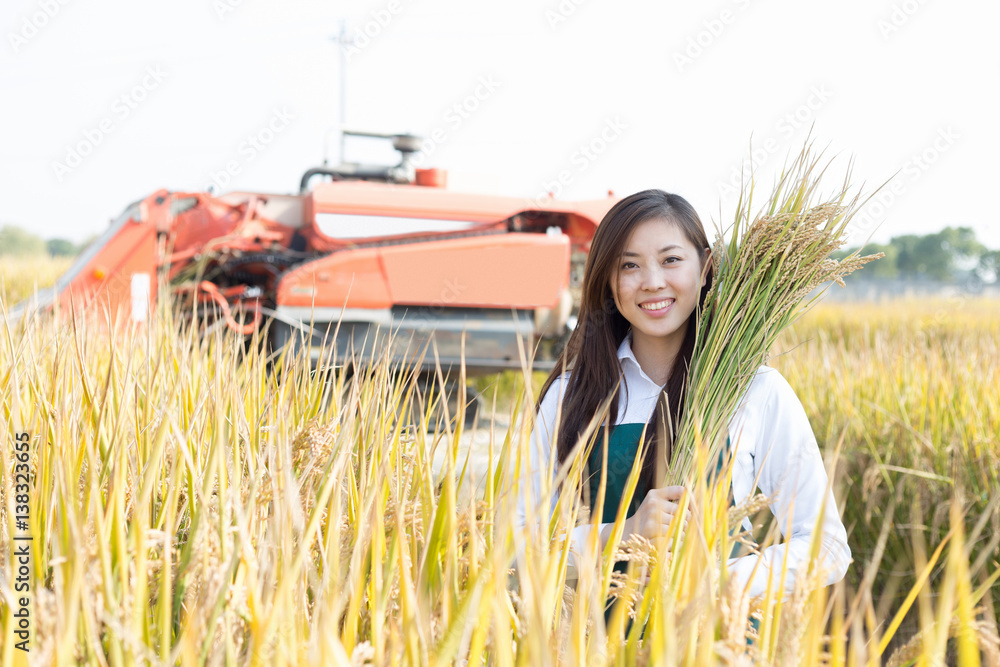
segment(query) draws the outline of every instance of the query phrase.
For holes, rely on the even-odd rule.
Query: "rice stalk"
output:
[[[621,540],[586,556],[571,578],[560,537],[588,518],[587,508],[566,496],[538,529],[516,530],[508,511],[519,490],[512,470],[526,459],[527,418],[493,430],[498,440],[482,490],[462,463],[456,432],[434,434],[426,423],[407,429],[394,419],[410,401],[429,417],[434,397],[421,396],[409,377],[372,369],[350,379],[335,374],[332,389],[312,371],[306,354],[280,354],[274,370],[239,338],[173,324],[167,311],[145,327],[117,327],[99,317],[41,317],[0,329],[0,632],[0,665],[14,664],[12,604],[13,462],[8,444],[16,430],[32,432],[35,480],[32,492],[34,657],[40,664],[463,664],[876,664],[889,658],[929,664],[979,652],[984,665],[997,658],[996,615],[1000,522],[1000,461],[995,436],[1000,430],[1000,309],[988,302],[820,306],[782,331],[774,363],[797,389],[822,446],[833,452],[843,440],[834,476],[856,562],[845,580],[826,590],[802,580],[803,591],[780,601],[777,580],[768,600],[748,600],[724,578],[719,557],[732,545],[727,531],[748,515],[761,549],[778,537],[759,496],[736,508],[704,482],[707,455],[696,456],[695,525],[669,536],[669,546]],[[512,385],[510,412],[528,416],[534,379],[529,373]],[[554,484],[573,486],[581,472],[578,458],[558,467]],[[625,602],[619,620],[606,625],[603,605],[614,596]],[[447,531],[432,537],[440,507],[453,508]],[[633,563],[623,578],[607,567],[617,557]],[[513,568],[516,544],[527,545],[524,567]],[[440,578],[421,578],[431,560]]]
[[[800,313],[807,296],[824,282],[834,281],[843,286],[843,277],[883,254],[860,256],[857,252],[839,262],[829,256],[846,242],[846,227],[861,205],[860,194],[849,199],[848,173],[843,186],[832,196],[819,202],[819,186],[826,167],[820,168],[821,155],[814,157],[808,144],[786,168],[759,213],[752,217],[754,183],[741,195],[727,245],[721,232],[712,250],[713,284],[698,315],[697,332],[681,418],[669,467],[660,455],[658,461],[659,477],[669,485],[692,485],[697,439],[707,444],[707,459],[716,461],[726,441],[725,431],[730,415],[734,414],[758,367],[768,361],[768,353],[780,334]]]

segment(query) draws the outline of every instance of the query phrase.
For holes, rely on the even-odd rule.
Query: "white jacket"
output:
[[[830,585],[843,578],[852,559],[845,529],[832,493],[828,488],[828,476],[812,430],[801,402],[780,372],[767,366],[760,366],[729,424],[730,439],[736,451],[732,482],[733,495],[737,506],[749,498],[756,487],[768,497],[774,496],[770,508],[786,541],[766,548],[760,556],[753,554],[728,560],[729,572],[741,585],[748,582],[758,558],[763,559],[749,588],[750,596],[764,595],[769,575],[774,577],[771,590],[778,590],[784,552],[789,550],[785,591],[793,589],[796,572],[807,570],[811,538],[825,492],[826,502],[822,522],[821,558],[828,573],[826,584]],[[538,416],[530,437],[530,479],[520,479],[516,521],[522,527],[527,523],[526,493],[532,493],[537,508],[544,473],[551,477],[558,464],[552,455],[554,468],[548,467],[558,402],[562,401],[570,371],[554,380],[541,403]],[[631,331],[619,346],[618,355],[624,375],[615,424],[648,422],[662,388],[643,372],[631,350]],[[571,565],[576,566],[575,556],[582,553],[592,525],[576,526],[571,535]],[[557,499],[554,493],[549,505],[554,512]],[[744,527],[750,529],[750,520],[744,520]]]

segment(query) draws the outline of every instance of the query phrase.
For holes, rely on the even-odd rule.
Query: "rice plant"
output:
[[[998,575],[996,445],[996,319],[973,310],[979,329],[970,333],[947,318],[934,328],[913,329],[903,316],[865,317],[820,309],[786,332],[774,361],[798,391],[829,454],[840,444],[837,478],[856,561],[850,578],[828,589],[803,585],[788,597],[745,598],[725,581],[713,556],[728,538],[729,510],[721,496],[706,494],[697,529],[674,535],[670,555],[637,540],[616,547],[633,565],[624,577],[611,570],[609,554],[590,553],[592,566],[567,579],[565,551],[550,549],[553,536],[572,527],[585,510],[568,495],[543,534],[512,527],[517,465],[524,462],[534,379],[526,368],[509,386],[507,427],[492,429],[488,470],[477,476],[461,456],[462,424],[440,434],[426,428],[437,396],[419,393],[413,376],[380,361],[349,379],[338,371],[329,383],[314,375],[306,356],[280,356],[270,369],[264,353],[219,329],[206,336],[176,324],[165,303],[148,326],[80,318],[34,318],[0,329],[0,628],[2,665],[19,659],[12,641],[13,433],[32,434],[32,655],[37,664],[814,664],[997,662],[995,590]],[[427,418],[413,429],[397,418],[414,402]],[[974,341],[971,363],[958,363],[958,347]],[[609,597],[624,601],[607,623],[603,611]],[[579,473],[579,459],[560,472],[567,478]],[[780,539],[772,528],[758,540]]]
[[[58,277],[66,271],[72,263],[72,258],[43,256],[35,257],[0,255],[0,292],[8,308],[31,295],[37,290],[53,285]]]

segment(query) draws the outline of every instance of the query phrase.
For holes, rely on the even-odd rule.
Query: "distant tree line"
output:
[[[947,227],[940,231],[925,235],[910,234],[892,237],[888,244],[869,244],[864,246],[863,254],[885,253],[885,257],[869,264],[857,275],[861,278],[880,279],[927,279],[948,282],[973,276],[987,283],[997,282],[1000,277],[1000,250],[991,250],[976,239],[974,231],[967,227]],[[839,260],[858,249],[849,248],[833,254]]]
[[[0,230],[0,256],[40,256],[49,255],[53,257],[73,257],[80,253],[93,240],[93,236],[82,243],[78,245],[68,240],[60,238],[44,239],[15,225],[4,225]]]

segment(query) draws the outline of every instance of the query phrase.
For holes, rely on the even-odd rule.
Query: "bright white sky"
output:
[[[659,187],[689,198],[708,226],[729,218],[735,199],[725,190],[749,152],[751,133],[758,151],[759,177],[769,186],[787,151],[797,151],[814,121],[814,136],[836,159],[832,187],[853,155],[855,180],[873,186],[900,174],[856,239],[935,231],[947,225],[970,225],[989,247],[1000,248],[1000,226],[990,193],[1000,180],[999,5],[996,1],[854,0],[823,4],[788,0],[717,0],[706,3],[515,0],[488,3],[453,0],[379,0],[372,2],[323,2],[312,0],[176,0],[169,3],[90,0],[7,0],[0,26],[0,222],[78,241],[101,231],[127,204],[158,189],[203,190],[233,162],[239,170],[226,188],[294,193],[303,171],[322,162],[325,135],[332,164],[338,162],[339,47],[331,40],[346,17],[351,38],[367,25],[373,35],[348,60],[346,125],[364,130],[444,135],[424,163],[449,169],[454,187],[532,198],[554,189],[561,198],[584,199]],[[348,139],[348,161],[394,162],[396,153],[372,140]],[[477,107],[459,116],[453,106]],[[244,142],[260,135],[259,150]]]

